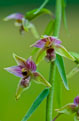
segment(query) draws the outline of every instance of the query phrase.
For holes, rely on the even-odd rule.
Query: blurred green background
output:
[[[4,23],[3,18],[9,14],[16,12],[19,12],[24,13],[34,8],[37,8],[42,2],[42,0],[0,0],[0,121],[21,121],[21,120],[37,96],[45,87],[42,85],[34,84],[36,83],[32,82],[31,86],[28,90],[24,92],[20,99],[17,102],[15,99],[15,94],[18,82],[19,82],[19,78],[12,75],[7,72],[2,68],[6,67],[11,66],[16,64],[12,56],[13,53],[15,53],[20,56],[27,58],[31,55],[31,53],[32,49],[29,49],[29,45],[31,45],[36,40],[33,36],[31,32],[25,33],[22,37],[19,33],[18,28],[14,27],[13,22],[14,21],[5,22]],[[66,46],[67,49],[71,51],[75,51],[79,52],[79,4],[77,4],[79,1],[79,0],[70,0],[68,2],[67,11],[68,29],[68,33],[66,33],[65,29],[64,31],[63,22],[62,25],[60,33],[60,38],[63,42],[63,45]],[[62,105],[64,105],[70,102],[73,102],[74,97],[78,95],[79,93],[79,73],[71,79],[69,80],[69,84],[70,90],[68,91],[67,92],[63,86],[62,97]],[[45,28],[50,19],[51,18],[47,15],[42,15],[44,16],[41,16],[32,21],[36,26],[39,33],[42,34],[43,34]],[[33,114],[28,121],[45,121],[45,106],[46,100],[44,100],[44,101],[39,107]],[[38,69],[48,80],[49,69],[49,65],[44,61],[42,61],[38,68]],[[75,65],[74,63],[68,60],[64,59],[65,60],[66,72],[67,74]],[[73,115],[69,116],[65,115],[63,115],[56,121],[73,121]],[[54,4],[52,4],[53,0],[45,7],[52,9],[50,10],[54,11]],[[54,107],[57,108],[56,101],[56,96],[54,102]],[[75,4],[71,4],[74,3],[76,3]]]

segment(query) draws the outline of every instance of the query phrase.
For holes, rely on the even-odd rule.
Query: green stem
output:
[[[49,91],[50,91],[48,97],[47,96],[46,109],[46,121],[52,121],[53,108],[53,104],[54,90],[54,83],[55,79],[56,67],[55,62],[54,62],[50,64],[50,70],[49,77],[49,81],[52,86]],[[53,35],[58,37],[59,35],[60,26],[61,22],[61,15],[62,11],[61,8],[62,4],[61,6],[61,0],[56,0],[56,15],[55,22],[54,31]]]
[[[53,83],[55,76],[55,63],[53,62],[51,63],[50,64],[50,70],[49,77],[49,81],[52,86],[49,91],[50,91],[48,97],[47,97],[46,110],[46,121],[52,121],[52,117],[53,107],[53,95],[54,91],[53,93],[54,89],[53,90],[54,86],[53,84],[55,83]]]
[[[45,0],[36,13],[37,13],[43,8],[44,8],[49,1],[50,0]]]
[[[56,0],[56,17],[55,22],[54,31],[53,35],[58,37],[59,35],[60,28],[61,22],[62,9],[62,0]]]
[[[44,8],[44,7],[48,2],[50,0],[45,0],[41,6],[40,5],[40,9]]]

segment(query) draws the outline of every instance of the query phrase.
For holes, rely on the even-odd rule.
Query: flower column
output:
[[[50,65],[50,70],[49,74],[50,72],[49,77],[49,82],[51,83],[52,87],[50,88],[50,92],[47,98],[46,107],[46,121],[52,121],[53,107],[53,101],[54,91],[54,87],[53,83],[54,85],[53,81],[55,80],[55,75],[56,71],[55,66],[55,62],[51,62]],[[54,31],[53,35],[58,37],[59,35],[60,26],[61,22],[61,2],[63,1],[59,0],[56,0],[56,17],[55,22]]]

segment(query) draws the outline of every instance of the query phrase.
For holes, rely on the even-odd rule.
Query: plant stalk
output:
[[[52,86],[49,90],[50,91],[48,97],[47,96],[46,109],[46,121],[52,121],[53,113],[53,104],[54,90],[54,84],[56,71],[56,67],[55,62],[51,62],[50,65],[49,79],[49,81]],[[58,37],[59,35],[60,27],[61,23],[61,19],[62,7],[62,0],[56,0],[56,15],[54,29],[53,36],[54,36]]]
[[[55,73],[55,64],[56,63],[52,62],[51,61],[50,66],[49,78],[49,82],[52,86],[49,91],[50,91],[48,97],[47,96],[46,109],[46,121],[52,121],[52,117],[53,107],[53,92],[54,94],[53,90],[54,91],[53,87],[54,89],[54,85],[53,81],[54,83]]]

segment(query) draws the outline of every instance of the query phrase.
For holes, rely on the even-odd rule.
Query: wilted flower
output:
[[[17,89],[16,95],[16,99],[18,99],[20,95],[20,93],[21,93],[23,89],[28,88],[32,79],[39,83],[41,83],[48,87],[52,87],[51,86],[47,80],[38,72],[36,70],[36,65],[32,60],[30,56],[30,58],[26,60],[14,54],[14,57],[18,65],[16,66],[14,66],[6,68],[4,69],[11,73],[19,77],[21,77],[21,79]]]
[[[70,114],[74,113],[75,115],[75,121],[79,120],[79,96],[78,96],[74,99],[74,103],[70,103],[66,105],[60,109],[57,109],[56,111],[61,114]]]

